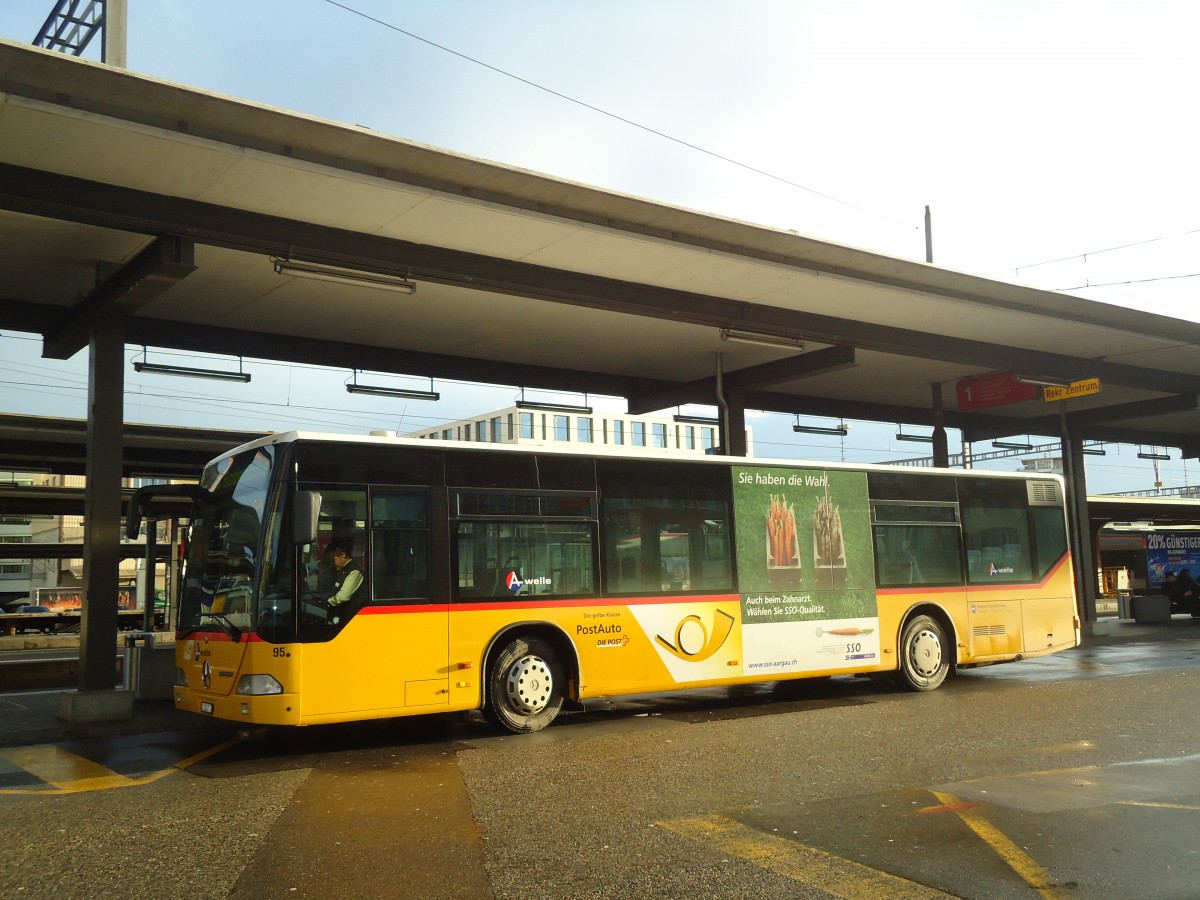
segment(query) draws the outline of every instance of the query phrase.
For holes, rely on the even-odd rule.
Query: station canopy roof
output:
[[[714,401],[718,352],[725,386],[750,409],[918,424],[933,422],[931,384],[944,386],[945,422],[976,439],[1014,434],[1059,434],[1062,404],[1031,400],[983,409],[959,409],[956,383],[1005,371],[1060,384],[1099,378],[1101,392],[1066,400],[1073,433],[1087,438],[1183,448],[1186,455],[1200,454],[1200,325],[899,259],[561,180],[348,126],[0,40],[0,328],[42,334],[46,356],[66,358],[86,347],[90,325],[104,316],[124,315],[126,343],[439,378],[625,396],[634,414]],[[407,279],[416,285],[413,295],[277,272],[273,259]],[[803,350],[722,340],[722,329],[800,340]]]

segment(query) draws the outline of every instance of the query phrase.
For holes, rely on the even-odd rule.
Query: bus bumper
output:
[[[252,696],[248,695],[217,695],[194,691],[186,687],[176,686],[174,690],[174,702],[177,709],[213,718],[250,724],[275,725],[300,725],[299,699],[296,695],[286,694]]]

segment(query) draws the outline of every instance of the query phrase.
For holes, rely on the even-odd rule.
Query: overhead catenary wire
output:
[[[1061,291],[1080,290],[1078,289],[1105,287],[1184,279],[1196,277],[1200,277],[1200,272],[1188,274],[1165,276],[1119,281],[1090,283],[1055,289]]]
[[[1039,262],[1020,265],[993,270],[993,273],[1012,271],[1019,272],[1024,269],[1033,268],[1097,256],[1103,254],[1178,238],[1200,233],[1200,229],[1193,229],[1183,232],[1146,239],[1102,249],[1078,253],[1067,256]],[[1166,276],[1169,277],[1195,277],[1193,276]]]
[[[745,170],[866,214],[880,218],[905,227],[909,226],[890,216],[823,192],[672,135],[660,130],[612,112],[501,68],[400,27],[335,0],[324,0],[329,5],[471,63],[555,97],[647,133]]]
[[[178,412],[181,402],[197,413],[218,413],[225,419],[260,419],[267,415],[277,417],[280,411],[286,411],[293,426],[311,426],[324,430],[335,424],[347,429],[378,428],[380,420],[395,420],[395,411],[380,412],[360,411],[339,407],[240,399],[193,392],[158,392],[144,388],[139,382],[133,381],[126,385],[126,405],[149,409],[167,409]],[[87,392],[86,377],[79,374],[62,375],[50,367],[27,364],[0,364],[0,371],[8,371],[33,378],[53,378],[62,384],[50,384],[27,380],[0,380],[1,385],[34,393],[67,398],[76,397],[83,403]],[[458,417],[414,414],[406,410],[402,419],[413,422],[414,431],[455,421]],[[331,367],[308,364],[252,359],[254,366],[286,367],[289,371],[303,369],[323,374],[337,371]],[[479,387],[478,383],[451,379],[438,379],[442,382],[469,387]],[[179,356],[192,360],[194,356],[163,351],[164,356]],[[147,400],[169,400],[171,405],[157,405]],[[5,338],[33,341],[37,340],[9,334]]]

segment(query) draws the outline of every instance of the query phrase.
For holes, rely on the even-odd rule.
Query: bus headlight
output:
[[[236,693],[240,695],[267,695],[283,693],[283,686],[271,675],[262,674],[258,675],[244,675],[240,678],[236,688]]]

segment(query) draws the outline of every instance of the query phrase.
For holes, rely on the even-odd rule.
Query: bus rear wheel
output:
[[[900,663],[899,675],[901,684],[915,691],[930,691],[940,686],[948,675],[950,666],[949,651],[946,634],[940,623],[930,616],[920,615],[910,620],[903,629],[899,645]]]
[[[550,643],[538,637],[521,636],[508,643],[496,656],[488,672],[487,691],[483,711],[486,718],[496,726],[515,734],[537,732],[552,723],[562,709],[564,701],[565,674]]]

